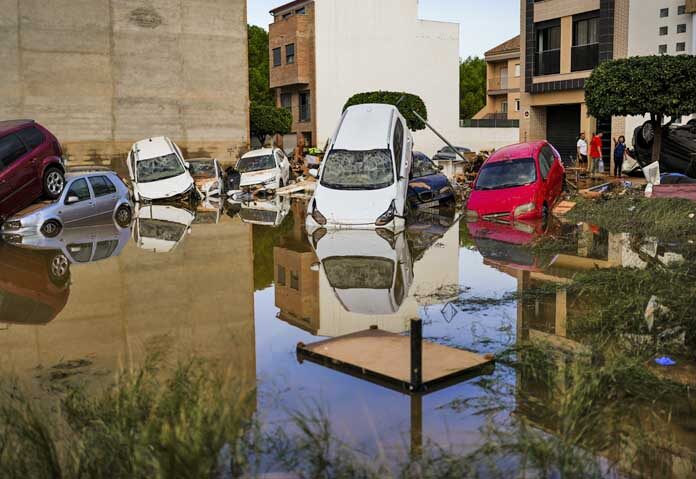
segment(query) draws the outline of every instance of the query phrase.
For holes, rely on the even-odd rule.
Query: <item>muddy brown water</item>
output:
[[[520,420],[550,442],[562,429],[555,419],[554,389],[500,363],[492,374],[462,381],[423,396],[392,390],[361,377],[298,359],[295,347],[376,327],[395,333],[408,333],[410,319],[423,318],[426,339],[480,353],[497,353],[528,339],[543,339],[562,351],[584,349],[581,339],[568,336],[569,325],[578,306],[560,293],[533,301],[509,299],[509,294],[541,284],[564,284],[578,271],[613,266],[645,267],[642,258],[630,249],[627,235],[610,234],[589,225],[570,226],[576,239],[571,251],[556,255],[550,265],[535,255],[529,244],[542,233],[538,226],[518,228],[502,224],[461,222],[452,214],[423,213],[413,220],[404,234],[394,237],[369,231],[307,234],[303,226],[304,205],[300,202],[278,201],[234,206],[206,204],[194,211],[168,206],[143,208],[129,230],[101,224],[65,232],[53,241],[0,246],[0,369],[14,373],[35,387],[36,401],[66,380],[106,385],[120,367],[137,367],[149,352],[159,351],[171,358],[206,357],[233,368],[241,381],[256,392],[256,415],[267,428],[287,423],[289,410],[324,407],[335,433],[354,449],[390,456],[413,450],[414,441],[431,441],[466,453],[488,443],[490,421]],[[637,474],[633,466],[630,436],[626,450],[589,450],[609,477],[695,477],[696,430],[692,421],[677,415],[661,419],[662,430],[671,433],[671,444],[649,461],[648,471],[659,471],[659,475]],[[654,254],[667,261],[678,260],[680,256],[655,247]],[[496,405],[485,414],[480,406],[487,401]],[[519,466],[514,458],[507,464],[512,471]],[[636,438],[654,431],[635,431]],[[696,380],[687,370],[686,381]]]

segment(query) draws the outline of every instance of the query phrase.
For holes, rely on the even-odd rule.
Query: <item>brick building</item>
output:
[[[473,117],[477,120],[519,120],[521,106],[520,101],[520,81],[521,73],[520,50],[520,37],[516,36],[486,52],[485,57],[487,65],[486,106]]]

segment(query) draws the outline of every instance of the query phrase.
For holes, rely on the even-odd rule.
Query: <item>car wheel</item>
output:
[[[130,226],[132,219],[132,215],[131,208],[126,205],[122,205],[116,210],[115,217],[116,221],[119,226],[123,228],[126,228]]]
[[[40,231],[45,237],[50,238],[56,237],[62,231],[62,226],[59,221],[54,219],[50,219],[52,220],[48,220],[41,226]]]
[[[48,272],[49,278],[53,284],[59,287],[63,287],[69,282],[70,276],[70,265],[66,256],[61,253],[57,253],[49,257],[48,266]]]
[[[43,192],[46,197],[54,200],[58,198],[62,192],[65,185],[65,178],[63,173],[60,169],[53,167],[46,169],[43,179]]]
[[[655,127],[652,122],[648,121],[643,124],[640,134],[641,138],[643,142],[646,146],[651,146],[654,140],[655,134]]]

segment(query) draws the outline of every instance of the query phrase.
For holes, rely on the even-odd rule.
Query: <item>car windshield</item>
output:
[[[213,162],[203,161],[190,161],[190,167],[189,169],[192,176],[199,178],[214,178],[216,174],[215,166]]]
[[[137,166],[137,181],[143,183],[158,181],[178,176],[186,172],[183,165],[174,152],[167,155],[138,161]]]
[[[249,157],[240,159],[237,165],[237,170],[241,173],[248,173],[276,168],[276,163],[273,155],[266,155],[262,156]]]
[[[508,160],[491,163],[482,167],[476,182],[475,190],[490,190],[507,188],[526,185],[536,181],[536,169],[534,159],[530,158]]]
[[[391,152],[385,148],[379,150],[359,151],[333,150],[325,161],[325,165],[322,173],[321,184],[327,188],[353,190],[365,190],[386,188],[394,183],[394,171]]]
[[[440,171],[428,157],[418,155],[414,155],[414,160],[412,166],[412,178],[420,178],[436,174],[440,172]]]
[[[187,226],[183,224],[170,222],[161,220],[149,219],[142,219],[139,224],[139,233],[142,238],[148,238],[157,239],[170,242],[178,242],[187,230]]]

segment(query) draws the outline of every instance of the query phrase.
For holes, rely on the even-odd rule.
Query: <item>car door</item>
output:
[[[403,123],[400,118],[397,118],[395,125],[391,144],[391,148],[393,153],[396,171],[396,195],[395,202],[396,210],[400,216],[405,210],[405,204],[409,180],[410,164],[403,159],[408,154],[413,154],[408,152],[409,148],[407,144],[405,131]]]
[[[31,189],[36,196],[40,195],[43,188],[41,172],[43,161],[54,154],[53,146],[50,142],[46,141],[44,134],[37,126],[33,125],[16,132],[17,134],[26,147],[30,166],[34,173]]]
[[[61,217],[65,226],[80,226],[86,224],[96,216],[96,204],[86,178],[78,178],[71,182],[62,199],[63,207],[61,210]]]
[[[35,173],[25,146],[18,136],[13,133],[0,139],[0,215],[8,215],[16,212],[32,203],[38,195],[32,187],[35,180]]]
[[[105,176],[94,176],[88,178],[94,195],[95,209],[95,214],[103,217],[111,218],[116,206],[117,200],[117,190],[114,184]]]

